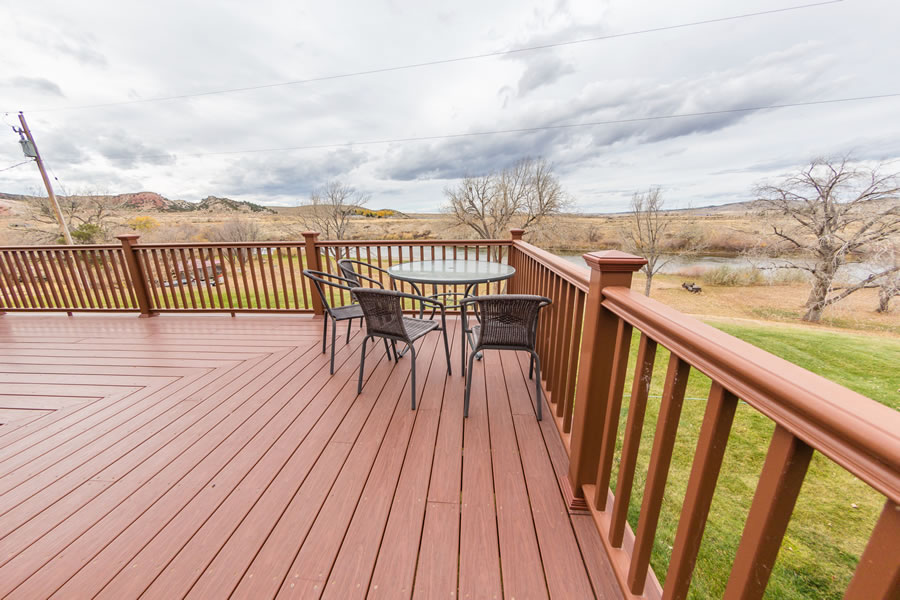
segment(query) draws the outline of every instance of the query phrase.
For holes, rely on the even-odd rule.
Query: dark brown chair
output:
[[[416,375],[416,354],[414,342],[428,333],[441,327],[447,362],[447,374],[451,375],[450,357],[444,306],[439,302],[427,297],[390,290],[356,287],[351,290],[362,309],[366,326],[366,337],[363,341],[358,384],[358,394],[362,389],[367,339],[379,337],[386,341],[390,340],[396,354],[396,342],[406,343],[412,358],[411,371],[411,407],[415,411]],[[433,306],[440,311],[441,321],[408,317],[403,315],[403,300],[409,300]]]
[[[328,321],[330,316],[332,323],[330,374],[334,374],[334,366],[336,331],[336,324],[340,321],[348,321],[347,343],[349,343],[350,331],[352,320],[358,318],[362,321],[363,315],[362,309],[358,303],[342,306],[331,306],[323,286],[335,288],[342,290],[351,291],[354,286],[354,282],[336,275],[314,270],[306,269],[302,272],[313,284],[322,302],[325,312],[323,326],[322,353],[326,352]],[[391,354],[386,341],[385,346],[388,356],[388,360],[391,360]]]
[[[464,404],[464,417],[468,416],[473,361],[478,354],[486,349],[509,350],[529,352],[531,356],[530,378],[534,369],[535,374],[537,419],[542,420],[540,359],[536,351],[536,334],[540,309],[551,304],[551,300],[545,297],[532,295],[488,295],[466,298],[461,302],[462,310],[463,339],[462,350],[465,358],[467,337],[465,333],[467,326],[467,308],[472,304],[479,324],[471,328],[473,348],[468,357],[468,368],[463,364],[464,371],[467,377]]]

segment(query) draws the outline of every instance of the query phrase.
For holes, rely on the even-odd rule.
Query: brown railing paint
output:
[[[384,269],[402,260],[474,259],[505,260],[517,269],[510,281],[480,286],[476,293],[512,292],[549,296],[554,304],[540,316],[538,344],[547,401],[570,459],[568,474],[559,481],[572,511],[590,512],[625,598],[686,598],[739,398],[776,423],[724,597],[756,600],[763,595],[812,454],[817,450],[887,498],[847,592],[846,598],[896,598],[900,594],[900,416],[895,411],[630,290],[632,276],[646,261],[617,251],[585,254],[586,270],[523,241],[523,230],[511,230],[511,240],[320,241],[316,232],[304,232],[304,241],[223,243],[141,244],[137,235],[119,236],[120,245],[0,247],[0,314],[17,311],[131,311],[147,317],[164,312],[324,312],[320,300],[302,275],[303,267],[337,273],[336,260],[347,256]],[[654,541],[689,371],[704,372],[712,381],[663,590],[650,567],[650,551]],[[634,533],[627,520],[657,347],[671,352],[637,529]],[[632,332],[640,336],[614,494],[610,487]],[[435,292],[461,292],[458,286],[435,286]],[[343,291],[328,298],[336,303],[350,301]],[[389,286],[380,271],[366,273]],[[410,285],[397,282],[399,290],[413,291]]]

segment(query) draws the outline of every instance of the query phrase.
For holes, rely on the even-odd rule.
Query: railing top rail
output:
[[[97,244],[83,245],[79,244],[73,245],[26,245],[0,246],[0,252],[7,251],[27,251],[70,250],[76,250],[121,249],[121,245],[117,243],[115,244]]]
[[[603,306],[723,386],[761,412],[895,502],[900,501],[900,413],[868,398],[640,294],[624,287],[604,288]]]
[[[300,247],[306,243],[302,240],[297,241],[264,241],[242,242],[189,242],[167,243],[135,243],[132,247],[140,249],[195,248],[265,248],[288,247]]]
[[[505,239],[419,239],[417,240],[316,240],[316,246],[321,247],[354,247],[379,246],[383,247],[390,246],[471,246],[508,246],[512,244],[511,240]]]
[[[558,274],[584,292],[588,292],[590,281],[590,269],[572,263],[540,248],[520,240],[513,241],[514,247],[530,257]]]

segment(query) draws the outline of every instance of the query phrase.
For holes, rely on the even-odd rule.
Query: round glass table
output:
[[[419,286],[433,285],[433,293],[429,297],[436,299],[451,297],[469,297],[471,293],[478,285],[507,280],[515,274],[515,268],[506,264],[487,261],[463,260],[431,260],[409,262],[391,266],[387,270],[391,277],[411,284],[419,296],[426,296]],[[454,292],[438,293],[438,286],[449,286],[452,285],[465,285],[464,293]],[[462,327],[462,335],[469,336],[470,342],[474,345],[471,329],[463,322]],[[420,316],[424,316],[424,306],[420,304]],[[449,304],[444,304],[455,309],[459,304]],[[480,352],[476,358],[481,359]],[[434,315],[434,309],[432,309],[432,319]]]
[[[410,283],[417,287],[421,285],[466,285],[464,296],[467,296],[476,285],[506,280],[510,278],[515,274],[515,268],[506,264],[486,261],[464,260],[431,260],[409,262],[391,266],[387,269],[392,278]]]

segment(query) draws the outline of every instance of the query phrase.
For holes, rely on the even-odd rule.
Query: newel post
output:
[[[305,251],[307,268],[311,270],[321,271],[320,258],[316,243],[320,234],[318,232],[309,231],[301,233],[305,240]],[[317,293],[312,293],[310,296],[312,301],[314,314],[319,315],[324,315],[324,307],[321,299]]]
[[[508,289],[509,293],[520,293],[520,288],[519,281],[521,281],[519,274],[520,269],[519,252],[515,245],[515,241],[522,241],[525,230],[523,229],[514,228],[510,229],[511,241],[508,254],[508,264],[516,269],[516,273],[509,281]]]
[[[569,509],[574,510],[588,509],[581,486],[595,482],[597,473],[613,363],[618,323],[618,318],[602,306],[604,288],[613,286],[630,288],[633,273],[647,263],[644,258],[613,250],[583,254],[584,258],[591,270],[590,283],[585,306],[584,318],[570,447],[569,490]]]
[[[144,318],[156,316],[158,313],[153,312],[149,297],[147,286],[147,279],[136,252],[133,246],[140,236],[136,234],[126,234],[117,236],[121,243],[124,259],[141,314],[140,317]]]

